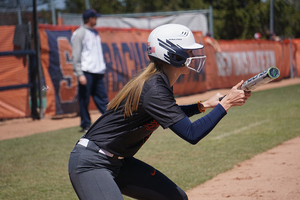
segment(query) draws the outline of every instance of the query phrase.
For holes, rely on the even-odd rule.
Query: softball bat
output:
[[[260,86],[270,82],[271,81],[278,78],[280,76],[280,72],[278,68],[274,67],[270,67],[270,68],[256,75],[245,81],[239,89],[246,91],[252,91],[259,87]],[[219,98],[219,102],[220,101],[227,95],[222,96],[224,97]]]

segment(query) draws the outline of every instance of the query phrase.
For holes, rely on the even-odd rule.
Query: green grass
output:
[[[300,85],[286,87],[264,91],[254,92],[251,97],[243,107],[235,107],[230,109],[227,115],[216,127],[211,133],[196,145],[191,145],[181,139],[169,130],[158,129],[151,137],[136,156],[164,173],[186,191],[212,178],[218,174],[227,171],[237,164],[258,154],[276,146],[281,143],[300,135]],[[74,127],[15,139],[0,141],[0,199],[10,200],[29,199],[46,199],[60,200],[77,199],[69,180],[67,169],[69,154],[77,140],[81,137],[78,127]],[[191,118],[193,122],[202,115],[197,115]]]

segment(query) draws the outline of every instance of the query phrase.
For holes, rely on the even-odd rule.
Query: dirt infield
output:
[[[300,200],[300,135],[297,138],[290,140],[268,151],[258,155],[235,166],[233,169],[221,174],[199,186],[187,192],[190,200],[223,200],[227,199],[234,200],[252,200],[256,199],[265,200]]]
[[[300,135],[298,137],[282,144],[264,153],[258,155],[237,165],[231,170],[219,175],[203,184],[191,190],[187,191],[190,200],[220,200],[224,199],[237,200],[251,200],[255,199],[268,200],[281,200],[285,199],[292,200],[300,200]],[[0,121],[0,140],[10,139],[18,137],[22,137],[34,134],[66,128],[70,127],[79,126],[79,116],[57,119],[52,119],[47,117],[41,120],[33,120],[29,118]],[[187,104],[194,103],[200,100],[205,100],[217,92],[225,95],[229,89],[215,90],[196,95],[185,97],[176,98],[178,104]],[[256,90],[262,90],[296,84],[300,84],[300,78],[292,78],[266,84]],[[92,111],[91,114],[92,121],[94,121],[101,115],[96,111]]]

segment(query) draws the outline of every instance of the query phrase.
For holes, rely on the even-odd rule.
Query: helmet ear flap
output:
[[[185,53],[187,54],[182,56],[175,53],[169,52],[168,52],[169,60],[170,58],[170,63],[172,66],[179,67],[183,67],[186,61],[186,57],[187,58],[189,57],[187,53]],[[181,52],[181,54],[183,54],[186,52]]]

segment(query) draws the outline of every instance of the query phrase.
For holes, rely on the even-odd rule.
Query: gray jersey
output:
[[[83,75],[83,71],[91,73],[100,74],[105,74],[106,66],[104,61],[102,48],[101,43],[101,39],[98,33],[95,29],[89,28],[86,26],[82,26],[73,33],[71,38],[72,46],[73,67],[76,76],[80,76]]]

